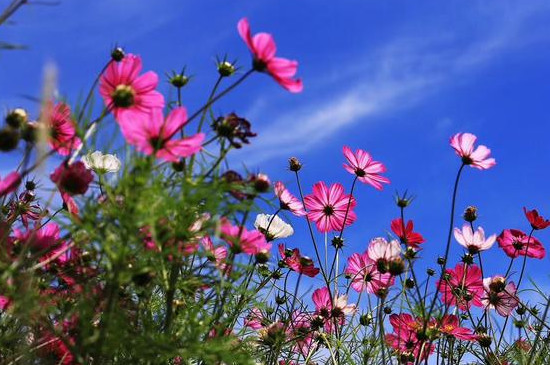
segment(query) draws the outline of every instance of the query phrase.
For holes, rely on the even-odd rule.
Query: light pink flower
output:
[[[346,277],[349,277],[351,281],[351,286],[355,291],[360,292],[366,291],[366,292],[375,294],[384,293],[386,289],[393,285],[395,279],[388,273],[382,274],[377,270],[376,262],[369,258],[367,252],[362,254],[354,253],[348,259],[345,271]],[[383,289],[383,293],[379,291]]]
[[[260,310],[256,307],[251,310],[251,311],[247,316],[244,321],[244,326],[257,330],[263,328],[264,328],[264,324],[262,322],[264,321],[264,317]]]
[[[469,251],[470,254],[475,254],[481,251],[488,250],[494,243],[496,239],[496,233],[486,238],[485,237],[485,233],[482,227],[478,227],[475,233],[474,233],[470,224],[466,223],[463,226],[462,230],[455,228],[454,231],[454,236],[458,243]]]
[[[164,98],[159,92],[155,90],[158,84],[158,78],[157,74],[151,71],[139,75],[142,69],[142,62],[140,57],[132,54],[128,54],[119,62],[112,61],[100,78],[100,93],[104,100],[105,104],[113,113],[117,121],[125,112],[138,113],[148,113],[151,108],[164,108]]]
[[[380,162],[374,161],[369,153],[361,149],[357,149],[355,153],[347,146],[343,146],[343,152],[348,162],[343,164],[344,168],[349,172],[357,176],[358,180],[366,184],[368,184],[379,190],[383,189],[382,183],[390,184],[390,180],[387,178],[380,175],[380,173],[386,172],[386,167]]]
[[[228,221],[224,221],[221,226],[221,238],[227,242],[233,249],[237,253],[243,252],[250,255],[265,254],[269,254],[272,245],[266,241],[265,237],[261,232],[256,230],[248,231],[246,228],[233,225]]]
[[[261,33],[252,36],[249,23],[246,18],[242,18],[238,24],[238,32],[252,53],[254,58],[253,63],[254,69],[261,72],[266,72],[274,78],[277,83],[290,92],[297,93],[303,91],[303,85],[301,79],[293,79],[297,71],[298,62],[282,58],[275,57],[276,49],[275,43],[271,34]]]
[[[70,109],[68,105],[61,102],[52,106],[52,103],[48,103],[47,107],[51,109],[49,117],[47,122],[48,130],[50,136],[49,141],[50,147],[61,155],[66,156],[70,154],[72,150],[79,148],[81,145],[81,140],[76,135],[75,123],[72,119]]]
[[[514,309],[519,305],[519,300],[516,294],[517,290],[516,285],[512,282],[506,283],[506,279],[502,276],[495,276],[483,279],[483,284],[485,292],[484,296],[482,298],[482,302],[485,307],[491,309],[495,309],[500,315],[505,317],[510,315]]]
[[[187,138],[173,140],[172,137],[187,121],[187,113],[185,108],[180,107],[172,110],[165,121],[161,108],[152,108],[148,113],[125,113],[121,115],[119,121],[123,135],[128,143],[135,146],[140,151],[148,155],[154,155],[158,158],[173,162],[178,162],[181,157],[188,157],[200,151],[204,137],[204,133],[199,133]]]
[[[356,215],[353,211],[356,205],[355,199],[350,195],[345,195],[343,186],[338,183],[332,185],[329,189],[324,182],[317,182],[313,188],[313,194],[306,196],[304,200],[306,206],[309,211],[307,215],[309,219],[315,222],[319,231],[323,233],[333,231],[338,231],[342,230],[344,226],[351,225],[356,219]]]
[[[532,236],[530,237],[521,230],[511,229],[505,229],[497,238],[498,244],[510,258],[516,258],[520,256],[525,256],[540,259],[545,258],[545,248],[539,240]]]
[[[385,260],[386,262],[390,262],[401,258],[402,250],[400,245],[397,240],[392,240],[388,242],[387,240],[381,237],[378,237],[371,240],[368,247],[368,256],[372,261]]]
[[[274,188],[275,194],[278,198],[280,203],[280,208],[284,210],[288,210],[297,216],[302,216],[306,215],[304,207],[301,201],[294,196],[287,190],[282,182],[276,182]]]
[[[464,164],[469,165],[478,169],[488,169],[494,166],[496,162],[494,158],[489,158],[491,150],[484,145],[480,145],[476,148],[473,147],[478,137],[470,133],[456,133],[450,140],[450,144],[455,150],[457,155],[461,157]]]
[[[20,184],[21,182],[21,177],[19,173],[15,171],[14,171],[5,176],[3,180],[0,176],[0,197],[2,197],[10,193],[15,191]]]

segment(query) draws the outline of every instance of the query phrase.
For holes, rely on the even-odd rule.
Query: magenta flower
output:
[[[155,90],[158,84],[158,78],[157,74],[151,71],[139,75],[142,69],[142,61],[140,57],[132,54],[128,54],[119,62],[111,62],[105,71],[101,76],[99,89],[106,105],[113,113],[117,121],[125,112],[140,113],[148,113],[151,108],[164,108],[164,98],[159,92]]]
[[[315,277],[319,273],[320,269],[314,267],[314,262],[309,257],[301,255],[299,249],[296,248],[291,250],[285,248],[284,244],[279,244],[278,249],[281,256],[282,261],[293,271],[303,274],[309,277]]]
[[[483,284],[485,293],[482,299],[482,302],[485,307],[491,309],[495,309],[500,315],[505,317],[509,316],[512,312],[519,304],[519,300],[516,294],[517,290],[516,285],[512,282],[506,283],[506,279],[502,276],[495,276],[483,279]]]
[[[545,248],[539,240],[532,236],[530,237],[520,230],[512,229],[506,229],[496,238],[499,245],[510,258],[516,258],[520,256],[525,256],[540,259],[545,258]]]
[[[0,197],[2,197],[10,193],[15,191],[20,184],[21,182],[21,177],[19,173],[15,171],[14,171],[5,176],[3,180],[0,175]]]
[[[283,210],[288,210],[292,213],[297,216],[302,216],[306,215],[304,207],[301,201],[294,196],[287,190],[282,182],[276,182],[274,188],[275,194],[278,198],[280,203],[280,208]]]
[[[62,194],[67,193],[71,195],[85,194],[88,189],[89,185],[93,180],[93,175],[91,170],[87,169],[82,161],[78,161],[70,165],[63,163],[57,167],[55,171],[50,175],[50,179],[55,183]]]
[[[438,324],[438,328],[440,332],[447,335],[452,336],[458,339],[468,341],[473,341],[477,339],[477,337],[470,328],[460,327],[459,317],[455,315],[446,315],[440,320],[442,321]]]
[[[316,223],[318,230],[323,233],[333,231],[338,231],[342,230],[344,226],[351,225],[356,219],[356,215],[353,211],[356,204],[355,199],[350,195],[345,195],[343,186],[338,183],[332,184],[329,189],[324,182],[317,182],[313,188],[313,194],[306,196],[304,199],[306,207],[309,211],[307,217]]]
[[[75,123],[72,119],[70,109],[68,105],[64,103],[57,103],[53,108],[50,102],[48,105],[51,110],[47,124],[50,136],[49,141],[50,147],[61,155],[66,156],[70,154],[73,149],[78,149],[81,145],[81,140],[76,135]]]
[[[386,289],[394,284],[394,278],[388,273],[383,274],[378,271],[376,262],[369,258],[367,252],[362,254],[354,253],[348,258],[347,265],[345,272],[346,277],[349,277],[351,281],[351,286],[355,291],[360,292],[364,291],[378,295],[386,292]]]
[[[349,164],[344,163],[344,168],[349,172],[357,176],[358,180],[373,187],[378,190],[383,190],[382,183],[390,184],[390,180],[380,175],[380,173],[386,172],[386,167],[380,162],[374,161],[369,153],[361,149],[357,149],[354,154],[349,147],[345,146],[343,148],[343,152]]]
[[[324,321],[325,329],[328,333],[332,332],[334,325],[334,319],[340,325],[345,324],[345,316],[352,314],[356,311],[356,306],[353,304],[347,304],[348,295],[339,296],[334,298],[334,306],[330,296],[327,286],[314,291],[312,297],[316,309],[315,314],[321,317]]]
[[[233,225],[230,222],[226,221],[221,224],[221,238],[227,242],[233,249],[237,253],[243,252],[250,255],[267,254],[270,252],[272,245],[266,241],[265,237],[261,232],[256,230],[248,231],[246,228]]]
[[[24,232],[18,229],[14,229],[14,236],[20,244],[28,245],[32,249],[36,251],[44,251],[48,249],[52,248],[57,245],[60,241],[60,230],[59,226],[55,223],[48,223],[43,227],[38,229],[28,230]]]
[[[132,113],[125,113],[121,115],[119,121],[122,133],[128,143],[135,146],[140,151],[148,155],[154,155],[158,158],[173,162],[178,162],[181,157],[187,157],[196,153],[201,150],[204,137],[204,133],[199,133],[190,137],[174,140],[170,138],[182,127],[187,123],[187,113],[185,108],[181,107],[172,110],[165,121],[161,108],[153,108],[147,113],[134,114]]]
[[[460,263],[453,269],[447,269],[442,282],[438,281],[436,285],[441,293],[441,297],[443,302],[448,305],[456,305],[459,309],[464,310],[469,309],[471,305],[482,307],[481,299],[484,294],[483,284],[480,267],[473,265],[467,265]]]
[[[547,228],[550,224],[550,220],[545,219],[543,216],[539,215],[538,211],[535,209],[531,210],[527,210],[524,206],[523,210],[526,217],[534,230],[541,230]]]
[[[293,93],[297,93],[303,91],[303,85],[301,79],[293,79],[297,71],[298,62],[282,58],[275,57],[276,47],[274,40],[271,34],[263,33],[259,33],[253,36],[251,35],[250,24],[246,18],[242,18],[238,24],[238,32],[254,56],[253,65],[254,69],[261,72],[265,72],[272,76],[283,88]]]
[[[455,150],[457,155],[462,158],[462,162],[466,165],[471,165],[471,166],[481,170],[488,169],[497,164],[494,158],[489,158],[491,150],[484,145],[480,145],[474,149],[474,145],[478,137],[470,133],[456,133],[450,140],[450,144]]]
[[[454,236],[458,243],[469,251],[470,254],[475,254],[481,251],[488,250],[494,243],[496,239],[496,233],[486,238],[485,237],[485,233],[482,227],[478,227],[478,228],[474,234],[470,224],[466,223],[463,226],[462,230],[455,228],[454,231]]]
[[[5,310],[11,305],[11,301],[8,297],[0,295],[0,310],[4,311]]]
[[[419,247],[418,245],[425,242],[425,240],[421,234],[414,231],[414,224],[412,220],[407,221],[406,226],[401,218],[397,218],[391,221],[391,230],[400,238],[401,242],[412,248],[418,249]]]
[[[210,237],[206,236],[200,240],[204,248],[207,256],[209,260],[215,262],[215,265],[219,270],[224,271],[226,267],[225,261],[228,255],[227,248],[223,246],[215,247]]]

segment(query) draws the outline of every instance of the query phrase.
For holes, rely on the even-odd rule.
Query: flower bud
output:
[[[362,326],[367,326],[371,324],[372,320],[372,316],[369,314],[363,314],[362,316],[361,314],[359,321]]]
[[[344,245],[344,240],[339,236],[335,236],[331,241],[334,248],[339,249],[343,247]]]
[[[415,281],[413,279],[407,278],[409,279],[406,279],[404,283],[406,288],[411,289],[415,287]]]
[[[265,174],[260,173],[255,175],[254,174],[250,175],[249,180],[252,184],[255,191],[259,193],[264,193],[268,191],[269,191],[271,183],[269,177]]]
[[[277,295],[275,299],[276,303],[280,305],[284,304],[286,302],[286,298],[285,296],[281,296]]]
[[[4,152],[8,152],[14,150],[18,145],[20,139],[20,135],[17,130],[10,127],[4,127],[0,132],[0,151]]]
[[[184,170],[185,166],[184,160],[180,160],[182,161],[174,162],[172,164],[172,169],[177,172],[182,172]]]
[[[428,268],[426,272],[428,276],[432,276],[435,275],[435,270],[431,269],[433,268]]]
[[[443,257],[438,257],[437,262],[438,265],[445,265],[446,261],[447,260]]]
[[[169,79],[170,84],[179,89],[180,88],[184,87],[189,81],[190,79],[191,78],[183,74],[183,72],[179,74],[174,73]]]
[[[481,334],[483,335],[478,336],[478,343],[479,343],[481,347],[490,347],[492,342],[492,340],[490,336],[486,334]]]
[[[9,112],[7,116],[6,117],[6,124],[15,129],[17,129],[21,127],[26,124],[28,120],[28,116],[26,111],[20,107]]]
[[[383,308],[384,313],[387,314],[391,314],[392,312],[392,308],[389,306],[387,306]]]
[[[236,68],[234,64],[230,63],[229,61],[223,60],[224,61],[219,61],[217,64],[217,68],[218,72],[221,77],[227,77],[231,76],[236,72]]]
[[[111,59],[116,62],[120,62],[125,56],[125,54],[124,50],[120,47],[116,47],[112,50],[111,55]]]
[[[389,265],[389,271],[392,276],[396,276],[400,275],[404,272],[405,268],[405,264],[403,260],[399,259],[395,259],[397,260],[392,260]]]
[[[302,165],[300,161],[295,157],[291,157],[289,160],[289,169],[294,172],[295,172],[299,171],[302,167]]]
[[[462,256],[462,262],[466,264],[466,265],[470,265],[473,264],[474,259],[472,255],[468,253]]]
[[[465,210],[463,214],[463,219],[467,222],[474,222],[477,218],[477,211],[478,213],[477,207],[473,206],[468,206]]]

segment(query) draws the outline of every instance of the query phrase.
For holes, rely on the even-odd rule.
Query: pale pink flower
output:
[[[264,328],[264,324],[262,322],[264,321],[264,317],[260,310],[256,307],[251,310],[251,311],[247,316],[244,321],[244,326],[257,330],[263,328]]]
[[[261,33],[252,36],[249,23],[246,18],[242,18],[238,24],[238,32],[252,53],[254,58],[253,63],[254,69],[261,72],[266,72],[274,78],[277,83],[290,92],[297,93],[302,91],[303,87],[301,79],[293,79],[297,71],[298,62],[282,58],[275,57],[276,49],[275,43],[271,34]]]
[[[101,75],[99,89],[106,105],[113,113],[118,121],[122,114],[129,112],[133,114],[140,113],[147,113],[153,108],[160,108],[164,107],[164,98],[156,89],[159,80],[157,74],[151,71],[139,75],[142,69],[142,62],[140,57],[132,54],[128,54],[119,62],[111,61],[104,73]]]
[[[390,262],[401,258],[402,251],[401,246],[397,240],[392,240],[388,242],[387,240],[381,237],[378,237],[371,240],[368,247],[368,256],[372,261],[385,260],[386,262]]]
[[[475,254],[481,251],[488,250],[494,243],[496,239],[496,233],[486,238],[485,237],[485,233],[482,227],[478,227],[474,234],[470,224],[466,223],[463,226],[462,230],[455,228],[454,231],[454,236],[458,243],[464,247],[468,250],[470,254]]]
[[[485,307],[491,309],[495,309],[500,315],[505,317],[510,315],[514,309],[519,305],[519,300],[516,294],[517,290],[516,286],[513,281],[506,283],[506,279],[502,276],[497,275],[495,276],[483,279],[483,284],[485,292],[484,296],[482,298],[482,302]]]
[[[309,211],[307,215],[309,219],[315,222],[319,231],[323,233],[333,231],[340,231],[345,226],[351,225],[356,219],[356,215],[353,211],[356,205],[355,199],[350,195],[345,194],[343,186],[338,183],[332,184],[329,189],[324,182],[317,182],[313,188],[313,194],[306,196],[304,200],[306,206]]]
[[[148,155],[154,155],[158,158],[173,162],[178,162],[181,157],[187,157],[196,153],[201,150],[204,137],[204,133],[198,133],[192,136],[181,139],[171,139],[174,134],[187,123],[187,113],[185,107],[179,107],[172,110],[165,121],[161,108],[153,108],[147,113],[125,113],[121,115],[119,121],[123,135],[128,143],[135,146],[140,151]]]
[[[306,215],[304,207],[301,201],[294,196],[287,190],[282,182],[276,182],[274,188],[275,194],[278,198],[280,203],[280,208],[283,210],[288,210],[297,216],[302,216]]]
[[[386,172],[386,167],[380,162],[374,161],[369,153],[361,149],[357,149],[355,153],[347,146],[343,146],[343,152],[348,162],[343,164],[344,168],[349,172],[357,176],[358,180],[366,184],[368,184],[379,190],[383,189],[382,183],[390,184],[390,180],[387,178],[380,175],[380,173]]]
[[[478,169],[488,169],[497,164],[494,158],[489,158],[491,150],[484,145],[480,145],[476,148],[473,147],[478,137],[470,133],[456,133],[450,140],[451,145],[456,152],[456,154],[462,158],[462,162],[466,165],[470,165]]]
[[[20,184],[21,182],[21,177],[19,173],[15,171],[14,171],[5,176],[3,180],[0,175],[0,197],[2,197],[10,193],[15,191]]]

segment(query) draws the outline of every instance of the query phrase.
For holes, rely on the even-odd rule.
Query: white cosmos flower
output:
[[[82,157],[82,161],[88,169],[91,169],[98,173],[116,172],[120,170],[121,164],[120,160],[114,155],[108,154],[104,154],[100,151],[96,151],[92,153]]]
[[[291,236],[294,232],[294,231],[291,225],[283,221],[282,219],[275,215],[276,216],[265,214],[258,214],[254,224],[255,228],[262,232],[266,237],[269,241],[280,238],[285,238]]]

